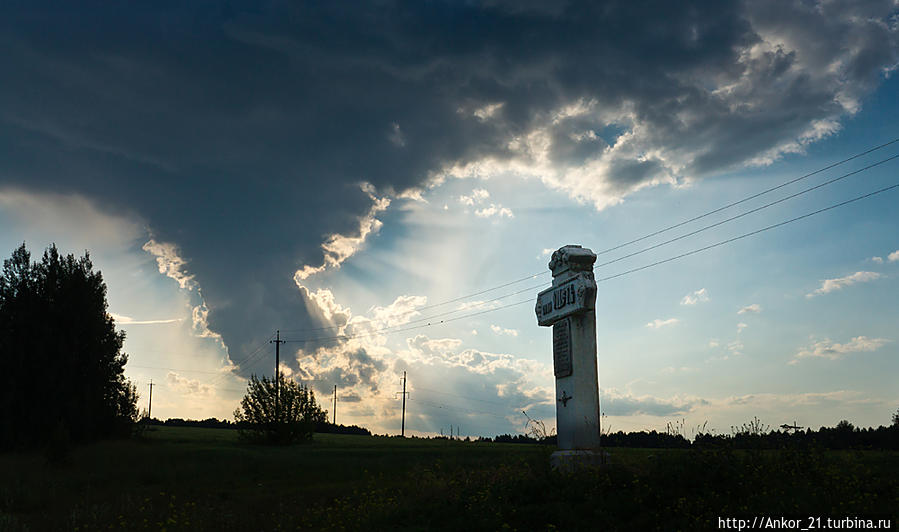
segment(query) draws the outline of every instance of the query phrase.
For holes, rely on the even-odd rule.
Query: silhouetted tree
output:
[[[899,408],[897,408],[897,410],[895,414],[893,414],[892,418],[892,422],[893,426],[895,426],[899,427]]]
[[[123,376],[127,357],[121,350],[125,334],[116,331],[113,319],[107,312],[106,287],[100,272],[94,272],[88,253],[77,260],[73,255],[61,256],[55,244],[45,251],[41,261],[33,263],[24,243],[4,262],[0,283],[0,430],[0,447],[30,446],[62,437],[76,442],[127,433],[137,416],[137,389]]]
[[[248,384],[248,390],[241,402],[241,406],[233,413],[243,438],[252,441],[285,444],[310,439],[317,423],[326,423],[327,412],[321,409],[315,400],[314,392],[305,387],[285,378],[283,374],[279,374],[279,396],[276,402],[275,380],[264,377],[260,379],[252,375]]]

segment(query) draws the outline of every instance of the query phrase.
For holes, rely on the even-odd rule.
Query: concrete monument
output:
[[[538,294],[536,310],[538,325],[553,327],[553,358],[556,381],[557,443],[558,449],[551,457],[553,468],[569,469],[580,465],[597,465],[601,464],[600,439],[600,424],[595,305],[597,290],[592,268],[597,256],[590,250],[576,245],[567,245],[554,252],[548,265],[553,275],[552,286]]]

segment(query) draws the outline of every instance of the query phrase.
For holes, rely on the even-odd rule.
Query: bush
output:
[[[315,402],[314,392],[279,374],[277,389],[274,380],[264,377],[260,379],[253,375],[248,384],[248,390],[241,402],[241,406],[234,413],[235,421],[240,427],[240,437],[247,441],[264,443],[287,444],[310,439],[317,423],[324,423],[328,415]]]

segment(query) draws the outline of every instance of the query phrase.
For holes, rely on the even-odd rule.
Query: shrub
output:
[[[315,400],[314,392],[279,374],[277,388],[275,380],[264,377],[260,379],[253,375],[248,384],[248,390],[241,402],[241,406],[234,413],[235,420],[240,427],[240,437],[247,441],[266,443],[287,444],[310,439],[315,429],[316,424],[325,422],[327,413],[321,409]]]

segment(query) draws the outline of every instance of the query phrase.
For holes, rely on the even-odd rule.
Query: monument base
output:
[[[597,450],[562,450],[553,452],[550,458],[551,469],[562,472],[572,472],[577,470],[601,467],[609,463],[609,453]]]

